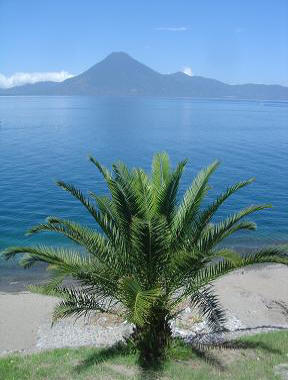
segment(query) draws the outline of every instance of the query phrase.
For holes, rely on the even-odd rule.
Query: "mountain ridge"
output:
[[[123,96],[150,96],[173,97],[214,98],[231,99],[280,100],[284,101],[288,100],[288,88],[280,85],[273,85],[255,84],[251,83],[230,85],[215,79],[198,76],[189,76],[184,73],[180,72],[169,74],[162,74],[141,63],[124,52],[113,52],[101,61],[92,66],[87,70],[76,76],[69,78],[62,82],[41,82],[19,86],[8,89],[0,89],[0,95],[23,95],[64,95]]]

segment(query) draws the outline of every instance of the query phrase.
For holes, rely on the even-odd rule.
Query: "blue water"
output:
[[[188,184],[199,169],[216,159],[220,159],[222,164],[211,181],[213,188],[210,193],[210,198],[234,182],[256,176],[256,182],[234,196],[218,214],[219,218],[252,203],[273,203],[273,208],[262,212],[253,218],[258,224],[258,230],[254,232],[240,233],[226,242],[236,247],[251,246],[283,242],[288,240],[288,103],[265,102],[144,98],[51,97],[0,97],[0,161],[1,165],[0,188],[0,249],[10,246],[44,242],[48,244],[72,244],[54,235],[44,234],[25,237],[26,230],[50,215],[57,215],[91,225],[92,220],[79,204],[54,184],[55,179],[61,179],[81,187],[85,193],[90,189],[100,194],[106,191],[101,177],[87,159],[89,153],[108,166],[119,158],[132,166],[139,166],[149,169],[153,152],[167,150],[173,163],[184,158],[189,158],[189,163],[182,182],[182,190]]]

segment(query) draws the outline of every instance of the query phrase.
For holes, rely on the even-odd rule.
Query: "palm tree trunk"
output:
[[[165,359],[166,353],[170,343],[172,335],[171,327],[170,327],[166,312],[161,314],[161,311],[157,310],[157,313],[146,323],[142,326],[136,326],[132,336],[132,338],[139,352],[139,358],[140,364],[144,367],[148,367],[156,365],[161,363]]]

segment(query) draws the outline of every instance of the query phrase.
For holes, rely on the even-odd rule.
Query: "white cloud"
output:
[[[190,67],[184,67],[182,70],[182,72],[189,76],[193,76],[194,75],[192,71],[192,68]]]
[[[186,27],[182,26],[183,27],[160,27],[156,28],[156,30],[163,31],[179,32],[187,31],[190,28]]]
[[[10,76],[6,76],[0,73],[0,88],[9,88],[26,84],[32,84],[38,82],[48,81],[59,82],[63,81],[74,76],[74,75],[65,71],[60,71],[58,72],[44,72],[24,73],[22,72],[16,73]]]

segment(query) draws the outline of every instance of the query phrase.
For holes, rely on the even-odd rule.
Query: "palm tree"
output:
[[[243,220],[247,216],[270,205],[252,205],[213,225],[211,219],[224,201],[234,193],[251,183],[253,179],[237,183],[218,196],[215,201],[205,208],[200,206],[209,189],[208,180],[219,164],[217,160],[199,173],[180,200],[178,194],[179,183],[187,160],[181,162],[172,171],[167,153],[159,153],[154,156],[151,177],[141,169],[129,169],[121,162],[113,165],[112,173],[90,156],[90,161],[97,167],[107,184],[111,196],[100,196],[90,191],[90,197],[86,197],[74,186],[60,181],[56,183],[81,202],[97,223],[99,229],[93,229],[59,217],[49,217],[45,223],[32,228],[29,233],[48,231],[61,233],[85,249],[54,248],[43,245],[32,247],[12,247],[3,252],[7,260],[17,254],[25,254],[20,263],[27,268],[37,262],[46,262],[53,275],[48,283],[33,289],[44,294],[60,296],[62,300],[54,310],[53,320],[69,316],[80,316],[92,312],[118,313],[135,325],[132,337],[140,355],[143,364],[163,359],[171,338],[170,320],[180,312],[182,303],[187,300],[202,313],[212,330],[222,330],[226,317],[213,290],[213,281],[231,271],[254,263],[273,262],[288,264],[287,254],[278,248],[269,248],[241,256],[231,249],[219,248],[219,243],[232,234],[240,230],[255,230],[254,222]],[[74,279],[73,286],[64,286],[63,281],[68,278]]]

